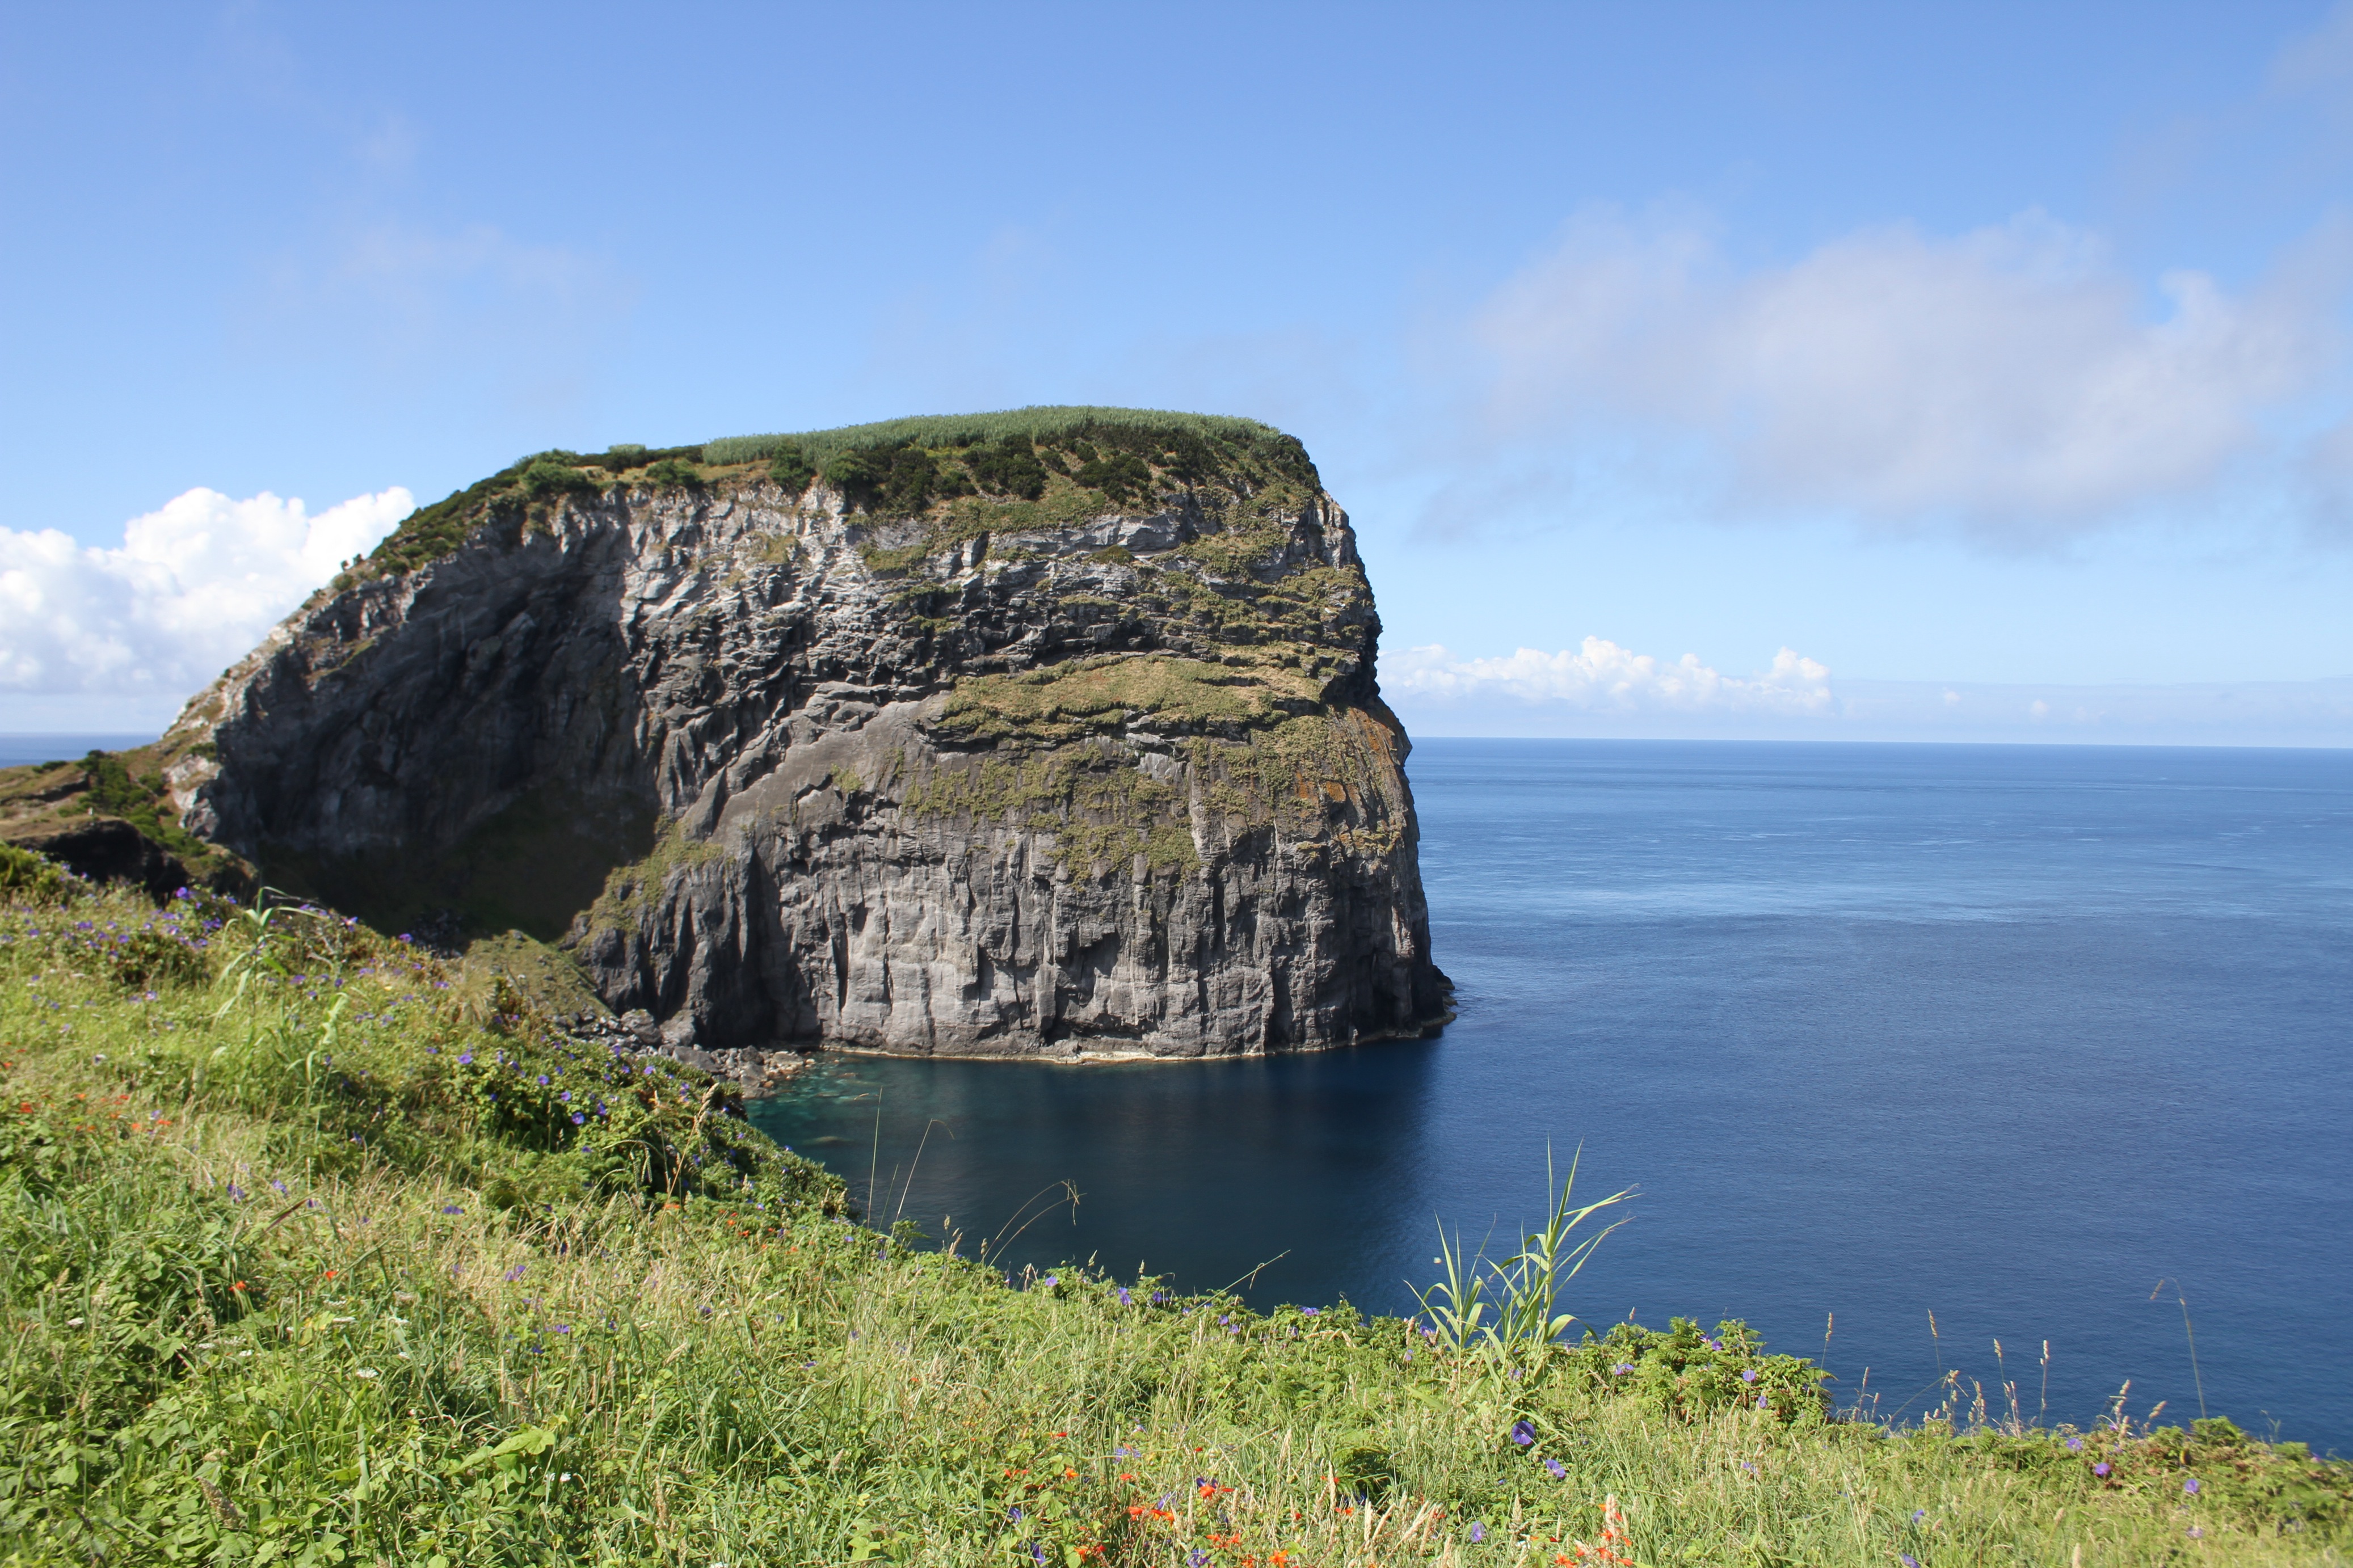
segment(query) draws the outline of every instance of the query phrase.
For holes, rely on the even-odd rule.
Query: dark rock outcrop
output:
[[[902,443],[839,483],[786,484],[758,465],[651,477],[491,499],[453,553],[338,582],[195,701],[167,738],[170,783],[187,828],[257,861],[269,878],[393,924],[454,910],[476,926],[560,936],[613,1010],[643,1009],[696,1052],[815,1041],[911,1053],[1204,1056],[1315,1048],[1424,1031],[1445,1016],[1445,981],[1430,962],[1402,731],[1377,694],[1377,617],[1348,523],[1294,445],[1271,432],[1225,442],[1144,444],[1123,469],[1079,436],[1066,459],[1041,439],[1029,469],[965,442],[930,454]],[[933,477],[896,508],[873,491],[920,459]],[[1029,495],[994,497],[959,476],[1011,472]]]

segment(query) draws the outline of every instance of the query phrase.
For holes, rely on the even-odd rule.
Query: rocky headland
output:
[[[94,769],[15,770],[0,786],[0,833],[30,845],[127,820],[148,849],[108,843],[146,881],[250,877],[452,946],[488,932],[557,944],[594,1001],[675,1052],[754,1052],[795,1045],[960,1055],[1206,1057],[1322,1048],[1427,1031],[1446,1017],[1448,984],[1430,959],[1402,730],[1377,694],[1377,616],[1349,524],[1296,440],[1250,421],[1099,409],[1039,409],[649,450],[539,454],[414,515],[193,701],[161,742],[115,762],[103,812]]]

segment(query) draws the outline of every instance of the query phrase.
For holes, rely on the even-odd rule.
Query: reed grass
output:
[[[1739,1323],[1514,1342],[1505,1354],[1456,1347],[1429,1323],[1366,1319],[1344,1305],[1248,1312],[1237,1300],[1076,1267],[1009,1278],[960,1238],[878,1234],[839,1214],[840,1184],[733,1121],[707,1080],[677,1068],[627,1129],[571,1121],[553,1095],[617,1067],[572,1058],[532,1002],[323,914],[157,911],[138,898],[26,879],[0,921],[0,1279],[7,1326],[0,1394],[0,1563],[41,1563],[1134,1564],[1240,1568],[1392,1564],[2343,1562],[2348,1471],[2226,1429],[2044,1428],[1947,1402],[1917,1426],[1850,1419],[1827,1405],[1811,1362],[1772,1353]],[[166,942],[194,959],[176,967],[137,953]]]

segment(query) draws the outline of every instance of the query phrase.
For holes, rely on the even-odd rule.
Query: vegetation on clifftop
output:
[[[11,1330],[0,1431],[0,1563],[850,1563],[1352,1568],[1376,1563],[1816,1563],[2343,1562],[2353,1475],[2292,1445],[2251,1442],[2227,1423],[2046,1430],[1958,1398],[1915,1429],[1840,1417],[1807,1362],[1771,1353],[1742,1325],[1613,1326],[1604,1337],[1504,1351],[1332,1305],[1271,1310],[1075,1267],[1009,1279],[962,1252],[846,1224],[839,1184],[726,1114],[726,1097],[691,1068],[580,1046],[499,974],[477,989],[433,958],[330,916],[93,892],[58,879],[0,899],[0,1286]]]

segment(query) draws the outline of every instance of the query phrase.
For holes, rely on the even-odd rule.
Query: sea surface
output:
[[[1641,1189],[1564,1302],[1589,1321],[1746,1319],[1779,1349],[1823,1359],[1841,1401],[1911,1419],[1945,1399],[1940,1373],[2000,1414],[2086,1423],[2127,1383],[2134,1417],[2227,1414],[2253,1430],[2352,1452],[2353,1171],[2353,752],[1426,740],[1411,758],[1436,958],[1456,982],[1460,1017],[1438,1039],[1263,1061],[1077,1067],[831,1058],[754,1119],[842,1173],[881,1222],[902,1216],[1015,1269],[1092,1258],[1124,1278],[1149,1270],[1184,1287],[1404,1314],[1430,1279],[1439,1222],[1503,1246],[1542,1209],[1547,1153],[1562,1167],[1581,1146],[1580,1194]]]
[[[67,734],[26,732],[22,733],[0,733],[0,768],[63,760],[80,760],[92,749],[121,750],[148,743],[157,738],[153,734]]]

